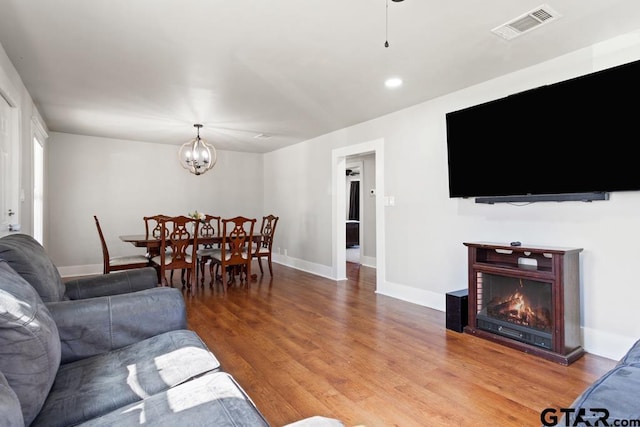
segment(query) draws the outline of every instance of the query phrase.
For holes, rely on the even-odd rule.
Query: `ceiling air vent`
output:
[[[510,21],[491,30],[492,32],[505,39],[509,40],[557,19],[562,16],[557,12],[545,4],[544,4]]]

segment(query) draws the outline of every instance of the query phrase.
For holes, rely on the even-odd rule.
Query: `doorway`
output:
[[[332,150],[332,172],[333,204],[332,227],[333,232],[332,241],[332,271],[335,280],[346,280],[346,221],[347,217],[346,196],[346,170],[347,158],[360,155],[373,154],[375,158],[374,196],[375,212],[375,237],[376,259],[376,278],[377,286],[383,285],[385,278],[385,247],[384,224],[385,220],[384,213],[384,139],[379,139]]]
[[[8,99],[0,88],[0,236],[8,234],[12,228],[16,227],[20,222],[19,208],[20,209],[18,194],[19,194],[19,162],[18,151],[19,147],[18,130],[18,112],[14,105]]]

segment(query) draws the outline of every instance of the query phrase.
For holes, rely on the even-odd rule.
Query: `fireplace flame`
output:
[[[517,290],[516,292],[503,298],[491,301],[487,307],[487,313],[492,317],[515,324],[543,330],[550,331],[552,326],[550,313],[548,309],[541,307],[532,307],[524,295]]]

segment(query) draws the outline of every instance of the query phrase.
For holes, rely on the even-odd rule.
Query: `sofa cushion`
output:
[[[602,421],[596,424],[596,421],[605,415],[600,411],[593,411],[592,408],[601,408],[608,411],[607,425],[631,425],[625,423],[631,420],[640,420],[640,406],[638,406],[638,396],[640,396],[640,364],[631,364],[629,365],[618,365],[601,377],[579,396],[573,403],[571,407],[576,409],[576,412],[567,415],[568,420],[563,420],[562,425],[577,425],[576,417],[580,418],[591,423],[585,425],[602,425]],[[579,425],[583,425],[580,421]]]
[[[120,349],[61,365],[53,387],[40,413],[32,425],[61,426],[73,425],[110,412],[124,406],[147,398],[210,371],[219,369],[220,363],[195,333],[188,330],[177,330],[155,336]]]
[[[20,401],[25,424],[29,425],[40,410],[52,386],[60,363],[61,351],[59,336],[56,324],[52,319],[48,310],[34,289],[5,262],[0,260],[0,370],[4,375]]]
[[[2,419],[0,419],[0,426],[24,426],[24,421],[19,400],[17,396],[8,383],[1,371],[0,373],[0,414],[2,414]]]
[[[44,302],[55,302],[64,300],[65,286],[57,269],[40,243],[30,236],[25,234],[12,234],[0,238],[0,259],[6,260],[12,268],[33,286]]]
[[[147,425],[156,427],[161,426],[173,427],[178,426],[205,426],[228,427],[249,426],[256,427],[269,425],[243,390],[230,375],[224,372],[217,372],[206,375],[145,399],[139,402],[121,408],[103,416],[89,421],[80,425],[84,427],[110,427],[115,425],[119,427]]]

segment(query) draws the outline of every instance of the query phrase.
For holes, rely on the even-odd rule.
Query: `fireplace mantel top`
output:
[[[512,246],[508,243],[482,242],[464,242],[464,246],[472,247],[490,249],[510,250],[514,252],[552,253],[564,254],[580,252],[584,249],[580,248],[559,247],[549,246],[525,245],[517,246]]]

